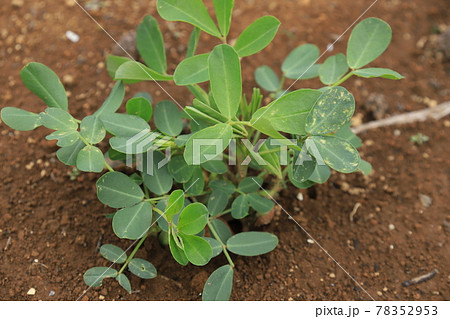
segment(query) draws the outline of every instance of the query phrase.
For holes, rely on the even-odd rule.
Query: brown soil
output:
[[[347,175],[334,174],[328,183],[303,191],[303,201],[297,199],[299,191],[291,187],[280,195],[280,203],[376,300],[450,300],[449,204],[450,144],[449,129],[450,121],[438,121],[376,130],[363,135],[362,155],[374,165],[374,173],[368,177],[357,174]],[[95,249],[100,241],[127,247],[131,242],[117,240],[104,214],[111,211],[96,200],[95,190],[96,174],[82,174],[73,181],[69,178],[70,170],[55,159],[56,145],[42,139],[48,132],[43,127],[34,132],[17,133],[1,123],[0,149],[0,300],[75,300],[86,287],[81,276],[90,266],[107,265]],[[39,61],[50,67],[63,77],[70,92],[71,110],[76,117],[90,114],[101,104],[112,84],[104,68],[104,55],[113,48],[113,42],[71,1],[28,1],[15,7],[5,0],[0,9],[0,106],[15,105],[38,113],[45,107],[20,82],[19,71],[29,61]],[[385,110],[387,115],[431,106],[449,99],[449,64],[436,49],[436,36],[432,34],[448,20],[449,8],[446,0],[418,1],[383,0],[378,2],[367,15],[385,19],[393,28],[394,38],[390,49],[373,64],[394,69],[408,77],[404,81],[374,80],[351,80],[347,86],[358,101],[358,113],[366,121],[374,115],[362,107],[373,92],[383,96],[389,107]],[[260,257],[244,258],[233,256],[237,266],[232,300],[365,300],[369,298],[317,245],[307,243],[307,235],[283,212],[277,212],[273,224],[259,229],[273,232],[280,237],[280,245],[274,252]],[[371,1],[328,0],[276,1],[240,0],[237,5],[231,37],[236,37],[245,26],[262,14],[274,14],[284,23],[273,45],[258,55],[244,59],[247,89],[255,85],[252,74],[257,65],[266,64],[278,68],[287,53],[303,42],[315,43],[323,50],[361,14]],[[161,276],[147,282],[132,276],[133,294],[129,295],[113,281],[88,292],[84,299],[133,300],[199,300],[204,282],[213,270],[227,261],[220,256],[204,268],[179,266],[155,238],[138,253],[152,261]],[[136,27],[146,13],[155,15],[155,1],[133,0],[104,1],[105,6],[90,13],[117,39]],[[185,50],[189,28],[183,23],[167,23],[162,26],[168,45],[170,68],[174,68]],[[151,92],[156,101],[168,98],[153,82],[129,87],[128,97],[141,89]],[[438,268],[439,274],[427,282],[405,288],[402,282]],[[168,84],[161,84],[183,104],[189,102],[189,94]],[[419,132],[430,137],[430,141],[418,147],[408,139]],[[80,34],[81,42],[71,43],[63,36],[68,29]],[[201,47],[204,51],[216,42],[204,34]],[[431,206],[425,207],[418,198],[422,194],[432,198]],[[317,81],[296,84],[295,89],[305,86],[318,87]],[[345,40],[335,46],[337,52],[345,52]],[[361,205],[350,222],[350,214],[357,203]],[[36,288],[35,296],[26,295],[30,288]]]

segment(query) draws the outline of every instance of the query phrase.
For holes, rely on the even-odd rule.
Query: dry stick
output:
[[[392,116],[392,117],[376,121],[369,122],[352,128],[352,131],[356,134],[372,129],[382,127],[395,125],[400,124],[405,124],[423,121],[430,119],[438,120],[450,114],[450,100],[435,107],[417,111],[410,112],[398,115]]]

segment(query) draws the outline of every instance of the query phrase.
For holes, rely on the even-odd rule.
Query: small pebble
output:
[[[27,295],[35,295],[36,293],[36,289],[34,288],[30,288],[27,293]]]
[[[395,130],[394,131],[394,136],[400,136],[401,135],[401,131],[397,129]]]
[[[380,296],[384,295],[383,294],[381,291],[377,291],[377,295]]]
[[[423,194],[419,194],[419,198],[421,202],[424,207],[430,207],[432,203],[432,198],[428,196]]]
[[[389,247],[392,251],[394,249],[394,245],[391,244]]]
[[[75,33],[74,32],[69,30],[70,31],[67,31],[65,35],[66,35],[67,39],[74,43],[77,43],[80,39],[79,35]]]
[[[329,276],[330,278],[334,278],[337,276],[333,273],[330,273]]]
[[[395,226],[393,224],[389,224],[388,227],[389,230],[391,231],[395,230]]]
[[[300,201],[303,201],[304,197],[302,193],[300,191],[297,195],[297,199]]]
[[[55,294],[55,292],[54,291],[50,291],[48,296],[54,296]]]
[[[308,244],[314,244],[314,241],[312,239],[308,238],[307,241]]]

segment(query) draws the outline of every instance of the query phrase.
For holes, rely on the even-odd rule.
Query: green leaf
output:
[[[64,164],[73,166],[76,165],[77,157],[80,151],[85,147],[85,143],[80,140],[74,144],[70,146],[60,148],[57,152],[56,154],[58,159]]]
[[[194,235],[198,233],[204,229],[207,223],[208,219],[208,210],[203,204],[199,203],[194,203],[185,207],[181,213],[179,219],[177,228],[181,232],[188,235]]]
[[[213,0],[214,7],[217,20],[220,31],[223,37],[227,37],[230,29],[232,14],[233,9],[235,0]]]
[[[104,157],[102,152],[98,147],[88,145],[83,148],[78,154],[76,164],[77,168],[81,171],[88,172],[94,172],[99,173],[103,170],[105,163]]]
[[[228,204],[229,198],[229,194],[226,193],[219,190],[216,190],[211,193],[208,199],[207,207],[209,212],[212,217],[216,216],[224,211]]]
[[[13,107],[4,107],[1,111],[1,118],[3,122],[15,130],[24,131],[29,131],[35,129],[41,125],[41,119],[40,115],[17,108]]]
[[[130,281],[129,280],[125,274],[121,273],[116,278],[116,279],[120,285],[121,286],[130,293],[132,292],[131,287]]]
[[[271,92],[275,92],[279,90],[281,85],[280,80],[275,72],[270,67],[266,66],[261,66],[256,69],[255,74],[255,79],[257,84],[262,88],[267,91]]]
[[[187,164],[184,159],[183,156],[179,155],[178,156],[174,156],[170,161],[168,165],[168,168],[169,172],[176,182],[181,183],[185,183],[189,181],[192,176],[194,169],[194,167]]]
[[[212,180],[209,184],[208,186],[214,191],[218,190],[226,193],[231,195],[232,194],[236,191],[236,187],[230,182],[225,180]]]
[[[130,262],[128,266],[130,272],[139,277],[143,279],[152,279],[156,277],[157,275],[157,271],[155,267],[149,262],[143,259],[137,258],[133,258]]]
[[[196,55],[188,58],[182,61],[177,67],[174,74],[174,79],[175,83],[179,86],[201,83],[209,80],[208,63],[209,53],[205,53],[207,54]]]
[[[299,153],[297,151],[294,157],[294,161],[292,164],[292,172],[291,179],[299,183],[304,183],[310,178],[316,167],[316,160],[304,151]]]
[[[282,135],[273,127],[272,122],[269,116],[267,116],[270,110],[269,106],[267,106],[259,109],[254,113],[250,121],[252,125],[252,127],[273,138],[279,139],[283,139],[285,137]]]
[[[236,41],[234,47],[236,51],[240,57],[244,57],[252,55],[262,50],[271,43],[275,36],[281,23],[279,20],[272,16],[265,16],[260,18],[255,21],[244,30],[240,35]]]
[[[172,222],[173,216],[177,214],[183,209],[185,200],[184,193],[182,190],[174,190],[176,191],[172,192],[168,199],[168,203],[164,215],[166,219],[170,222]]]
[[[367,68],[363,69],[360,69],[353,72],[354,74],[360,77],[367,78],[381,77],[382,78],[397,80],[403,79],[405,77],[394,71],[389,69],[383,68]]]
[[[170,233],[169,236],[169,247],[172,255],[177,262],[182,265],[185,266],[187,265],[189,261],[186,256],[185,252],[176,244],[172,233]]]
[[[212,249],[212,258],[213,258],[219,255],[223,250],[223,248],[221,244],[216,239],[209,237],[201,237],[204,239],[209,243]]]
[[[117,246],[110,244],[105,244],[100,247],[100,254],[106,259],[114,263],[121,264],[122,264],[126,261],[127,257],[127,255],[124,250]]]
[[[221,160],[212,160],[202,163],[201,166],[202,168],[211,173],[218,174],[223,174],[227,172],[228,170],[228,168],[225,163]]]
[[[83,278],[86,284],[90,287],[99,287],[102,283],[103,279],[108,278],[113,278],[117,276],[118,272],[114,269],[106,267],[93,267],[86,271],[84,275],[83,274]]]
[[[269,252],[276,248],[278,244],[278,238],[273,234],[268,233],[264,232],[244,232],[235,235],[228,239],[227,244],[227,249],[234,253],[238,255],[245,256],[255,256],[264,254]]]
[[[354,113],[355,109],[355,101],[352,94],[342,87],[333,87],[321,94],[314,107],[308,115],[306,122],[306,132],[313,135],[317,135],[326,134],[340,129],[344,124],[350,120]]]
[[[147,129],[141,132],[134,136],[130,137],[117,137],[117,136],[110,138],[109,142],[111,146],[115,151],[127,154],[140,154],[145,153],[150,150],[154,149],[155,143],[158,139],[159,133],[153,132]]]
[[[147,122],[151,119],[153,112],[152,106],[148,99],[147,99],[143,97],[135,97],[131,99],[126,103],[126,109],[128,114],[137,116],[141,118]]]
[[[140,202],[144,198],[144,194],[139,186],[125,174],[118,172],[110,172],[103,175],[97,182],[97,196],[102,203],[114,208],[130,207]]]
[[[272,174],[280,178],[282,177],[282,172],[280,162],[280,158],[278,154],[276,153],[271,153],[261,154],[262,152],[269,151],[270,149],[268,145],[267,140],[265,143],[261,145],[260,152],[261,158],[264,160],[266,165],[263,167],[266,169]],[[284,138],[283,137],[282,141],[290,141]]]
[[[110,114],[114,113],[118,110],[122,103],[125,95],[125,89],[124,85],[122,81],[118,81],[114,86],[110,93],[110,94],[99,109],[93,114],[98,117],[105,114]]]
[[[305,44],[298,47],[291,52],[285,60],[282,65],[282,70],[285,76],[290,79],[305,79],[317,76],[316,74],[310,74],[307,78],[306,74],[310,72],[313,67],[313,65],[317,60],[319,58],[320,52],[318,47],[314,45],[310,44]]]
[[[310,111],[322,93],[316,90],[306,89],[301,89],[288,94],[276,100],[269,105],[266,112],[262,117],[266,118],[271,124],[275,130],[293,134],[305,135],[306,133],[305,127],[308,115]]]
[[[153,159],[152,168],[150,171],[150,167],[144,168],[144,183],[147,188],[152,192],[157,195],[162,195],[168,193],[171,189],[173,185],[173,180],[168,170],[168,165],[163,165],[162,167],[158,167],[161,162],[166,158],[162,153],[158,152],[153,152]]]
[[[106,131],[101,121],[98,117],[94,116],[86,116],[82,121],[80,125],[80,134],[88,143],[95,144],[100,143],[104,139],[106,135]]]
[[[205,182],[202,169],[198,166],[197,165],[194,169],[191,179],[186,183],[183,186],[184,189],[189,196],[196,196],[202,193],[204,189]]]
[[[154,121],[157,128],[162,132],[170,136],[176,136],[182,132],[183,126],[181,112],[173,102],[168,100],[159,102],[155,107],[154,116]]]
[[[232,47],[226,44],[215,46],[208,59],[210,84],[212,94],[220,112],[229,119],[233,118],[235,116],[238,109],[242,94],[242,84],[241,67],[238,54],[236,52]]]
[[[137,30],[136,38],[136,42],[137,48],[146,65],[157,72],[161,74],[165,74],[167,69],[166,55],[165,50],[163,37],[159,28],[158,23],[154,17],[147,15],[139,26]]]
[[[246,193],[250,193],[258,191],[263,182],[262,178],[258,177],[245,177],[239,184],[238,189],[243,192]]]
[[[372,171],[372,165],[368,162],[362,159],[361,159],[360,163],[358,167],[358,170],[362,172],[365,175],[369,175]]]
[[[248,194],[247,197],[249,203],[252,208],[259,213],[263,213],[261,214],[268,213],[274,206],[274,202],[271,200],[255,193],[251,193],[253,194]]]
[[[220,154],[227,148],[232,138],[233,131],[231,126],[225,123],[221,123],[197,132],[191,136],[186,144],[184,155],[185,162],[189,165],[198,165],[217,157]]]
[[[195,27],[194,27],[190,37],[186,54],[186,59],[191,57],[194,56],[197,48],[200,37],[201,31],[199,28]]]
[[[203,291],[202,298],[203,301],[228,301],[230,297],[232,289],[233,283],[233,268],[229,265],[224,265],[213,272],[210,276],[205,284]]]
[[[80,135],[78,131],[56,131],[46,136],[47,141],[48,140],[58,140],[57,145],[57,146],[64,147],[72,146],[74,144],[79,140],[80,140]]]
[[[323,160],[328,166],[337,171],[343,173],[347,173],[354,172],[358,168],[360,161],[360,157],[358,151],[348,142],[342,139],[332,136],[312,136],[306,140],[307,147],[311,150],[312,142],[317,149]]]
[[[134,240],[138,239],[143,237],[150,227],[152,222],[152,208],[150,202],[142,202],[134,206],[125,208],[124,208],[116,212],[113,218],[112,227],[113,225],[113,230],[117,237],[122,238]]]
[[[362,146],[362,140],[352,131],[350,126],[350,122],[349,122],[345,124],[334,134],[334,136],[339,137],[346,140],[352,144],[355,148],[358,148]]]
[[[33,62],[28,64],[22,69],[20,74],[23,82],[27,88],[41,99],[42,99],[47,106],[58,108],[64,110],[68,110],[68,99],[63,85],[56,74],[46,66],[40,63]]]
[[[103,114],[100,118],[106,130],[112,134],[117,136],[126,137],[132,137],[140,133],[145,130],[149,130],[150,128],[149,124],[144,120],[138,116],[125,114],[114,113],[112,114]]]
[[[180,236],[182,240],[184,248],[184,251],[188,260],[193,264],[197,266],[201,266],[205,265],[209,262],[212,257],[212,249],[209,243],[204,239],[200,237],[196,236],[188,235],[181,233]]]
[[[78,129],[78,125],[74,118],[66,111],[62,109],[54,108],[46,108],[45,112],[41,113],[41,123],[46,127],[53,130],[73,131]]]
[[[292,178],[293,172],[292,165],[290,165],[288,171],[288,175],[289,179],[294,186],[300,189],[306,189],[314,185],[314,182],[309,180],[302,183],[300,183],[296,181]]]
[[[309,178],[310,181],[317,183],[322,184],[327,181],[331,174],[331,171],[328,166],[324,165],[317,165],[316,163],[316,166],[312,174]]]
[[[165,75],[161,74],[147,67],[141,63],[133,61],[129,61],[122,64],[117,70],[115,74],[115,80],[133,81],[137,82],[144,81],[169,81],[173,80],[173,76]]]
[[[148,93],[148,92],[142,91],[143,92],[139,92],[134,95],[133,98],[145,98],[151,105],[153,102],[152,96]]]
[[[233,201],[231,209],[231,214],[233,218],[237,219],[241,219],[248,215],[249,211],[249,204],[246,195],[241,194]]]
[[[378,57],[386,50],[390,43],[392,38],[392,31],[389,25],[385,22],[377,18],[367,18],[356,25],[351,34],[348,42],[347,51],[347,57],[348,65],[353,69],[358,69],[373,61]]]
[[[232,233],[229,227],[222,220],[218,219],[213,219],[208,223],[210,223],[217,233],[219,237],[220,241],[224,242],[225,243],[232,235]],[[215,239],[217,239],[215,235],[211,234]]]
[[[209,14],[204,4],[201,0],[157,0],[157,8],[158,12],[162,18],[168,21],[181,21],[189,23],[212,35],[216,37],[221,37],[220,33]]]
[[[107,55],[106,62],[106,68],[108,73],[110,77],[114,79],[118,68],[124,63],[132,61],[132,60],[127,57],[111,55]]]
[[[348,70],[347,60],[345,54],[339,53],[336,55],[328,57],[324,63],[323,63],[319,69],[319,74],[321,82],[326,85],[330,85],[334,83],[340,79]]]

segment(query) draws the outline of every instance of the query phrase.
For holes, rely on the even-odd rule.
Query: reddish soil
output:
[[[449,118],[439,121],[380,129],[363,134],[362,155],[374,165],[374,172],[371,176],[334,174],[327,183],[302,192],[291,187],[280,194],[280,204],[377,300],[450,300],[449,199],[450,149]],[[0,300],[74,300],[85,290],[82,273],[91,266],[107,265],[96,250],[99,240],[126,248],[131,242],[117,240],[105,215],[111,211],[97,200],[95,190],[96,174],[82,174],[72,181],[69,176],[71,169],[58,162],[55,157],[56,146],[42,138],[49,132],[43,127],[34,132],[19,133],[0,123]],[[115,45],[110,38],[71,1],[15,1],[5,0],[0,9],[0,101],[2,107],[12,105],[36,112],[43,110],[45,106],[23,86],[19,76],[20,69],[30,61],[43,62],[64,78],[70,94],[70,108],[75,117],[90,114],[102,103],[112,84],[105,70],[104,57]],[[435,30],[441,30],[449,15],[448,3],[444,0],[418,1],[380,0],[366,15],[380,17],[392,25],[394,36],[392,46],[372,65],[393,68],[407,77],[404,81],[374,80],[350,80],[347,86],[357,99],[359,119],[371,120],[374,112],[364,108],[373,93],[384,96],[387,107],[384,116],[432,106],[450,99],[449,64],[437,49]],[[260,257],[244,258],[233,256],[237,266],[232,300],[366,300],[370,298],[315,244],[309,244],[305,233],[282,211],[277,213],[272,224],[258,229],[275,233],[280,239],[279,247],[274,252]],[[301,43],[310,42],[319,45],[322,51],[370,5],[371,1],[328,0],[276,1],[240,0],[237,4],[231,38],[235,38],[244,27],[261,15],[272,14],[282,20],[282,27],[273,44],[259,55],[244,60],[247,90],[255,85],[252,74],[257,65],[268,64],[278,69],[287,53]],[[133,294],[129,295],[112,280],[86,294],[84,300],[199,300],[204,282],[213,270],[226,262],[223,256],[216,258],[207,267],[180,266],[172,259],[168,250],[152,238],[139,253],[153,262],[161,276],[147,282],[132,275]],[[105,6],[90,12],[116,39],[136,27],[146,13],[156,16],[155,1],[133,0],[104,1]],[[189,29],[184,23],[165,23],[162,27],[168,46],[169,66],[173,69],[180,60],[185,49]],[[168,98],[153,82],[129,87],[127,97],[140,90],[148,90],[157,101]],[[402,282],[434,270],[440,272],[429,281],[405,288]],[[192,98],[184,89],[161,84],[184,105]],[[409,138],[419,132],[430,137],[424,145],[414,145]],[[64,35],[68,29],[80,35],[80,43],[70,43]],[[215,42],[205,34],[202,38],[201,51],[211,47]],[[317,80],[295,84],[294,88],[319,86]],[[427,195],[433,200],[429,207],[423,206],[419,195]],[[335,47],[335,52],[344,52],[347,35]],[[361,205],[350,222],[350,214],[357,203]],[[36,288],[35,296],[26,295],[30,288]],[[303,193],[303,201],[298,200],[298,192]],[[80,1],[84,4],[97,1]]]

